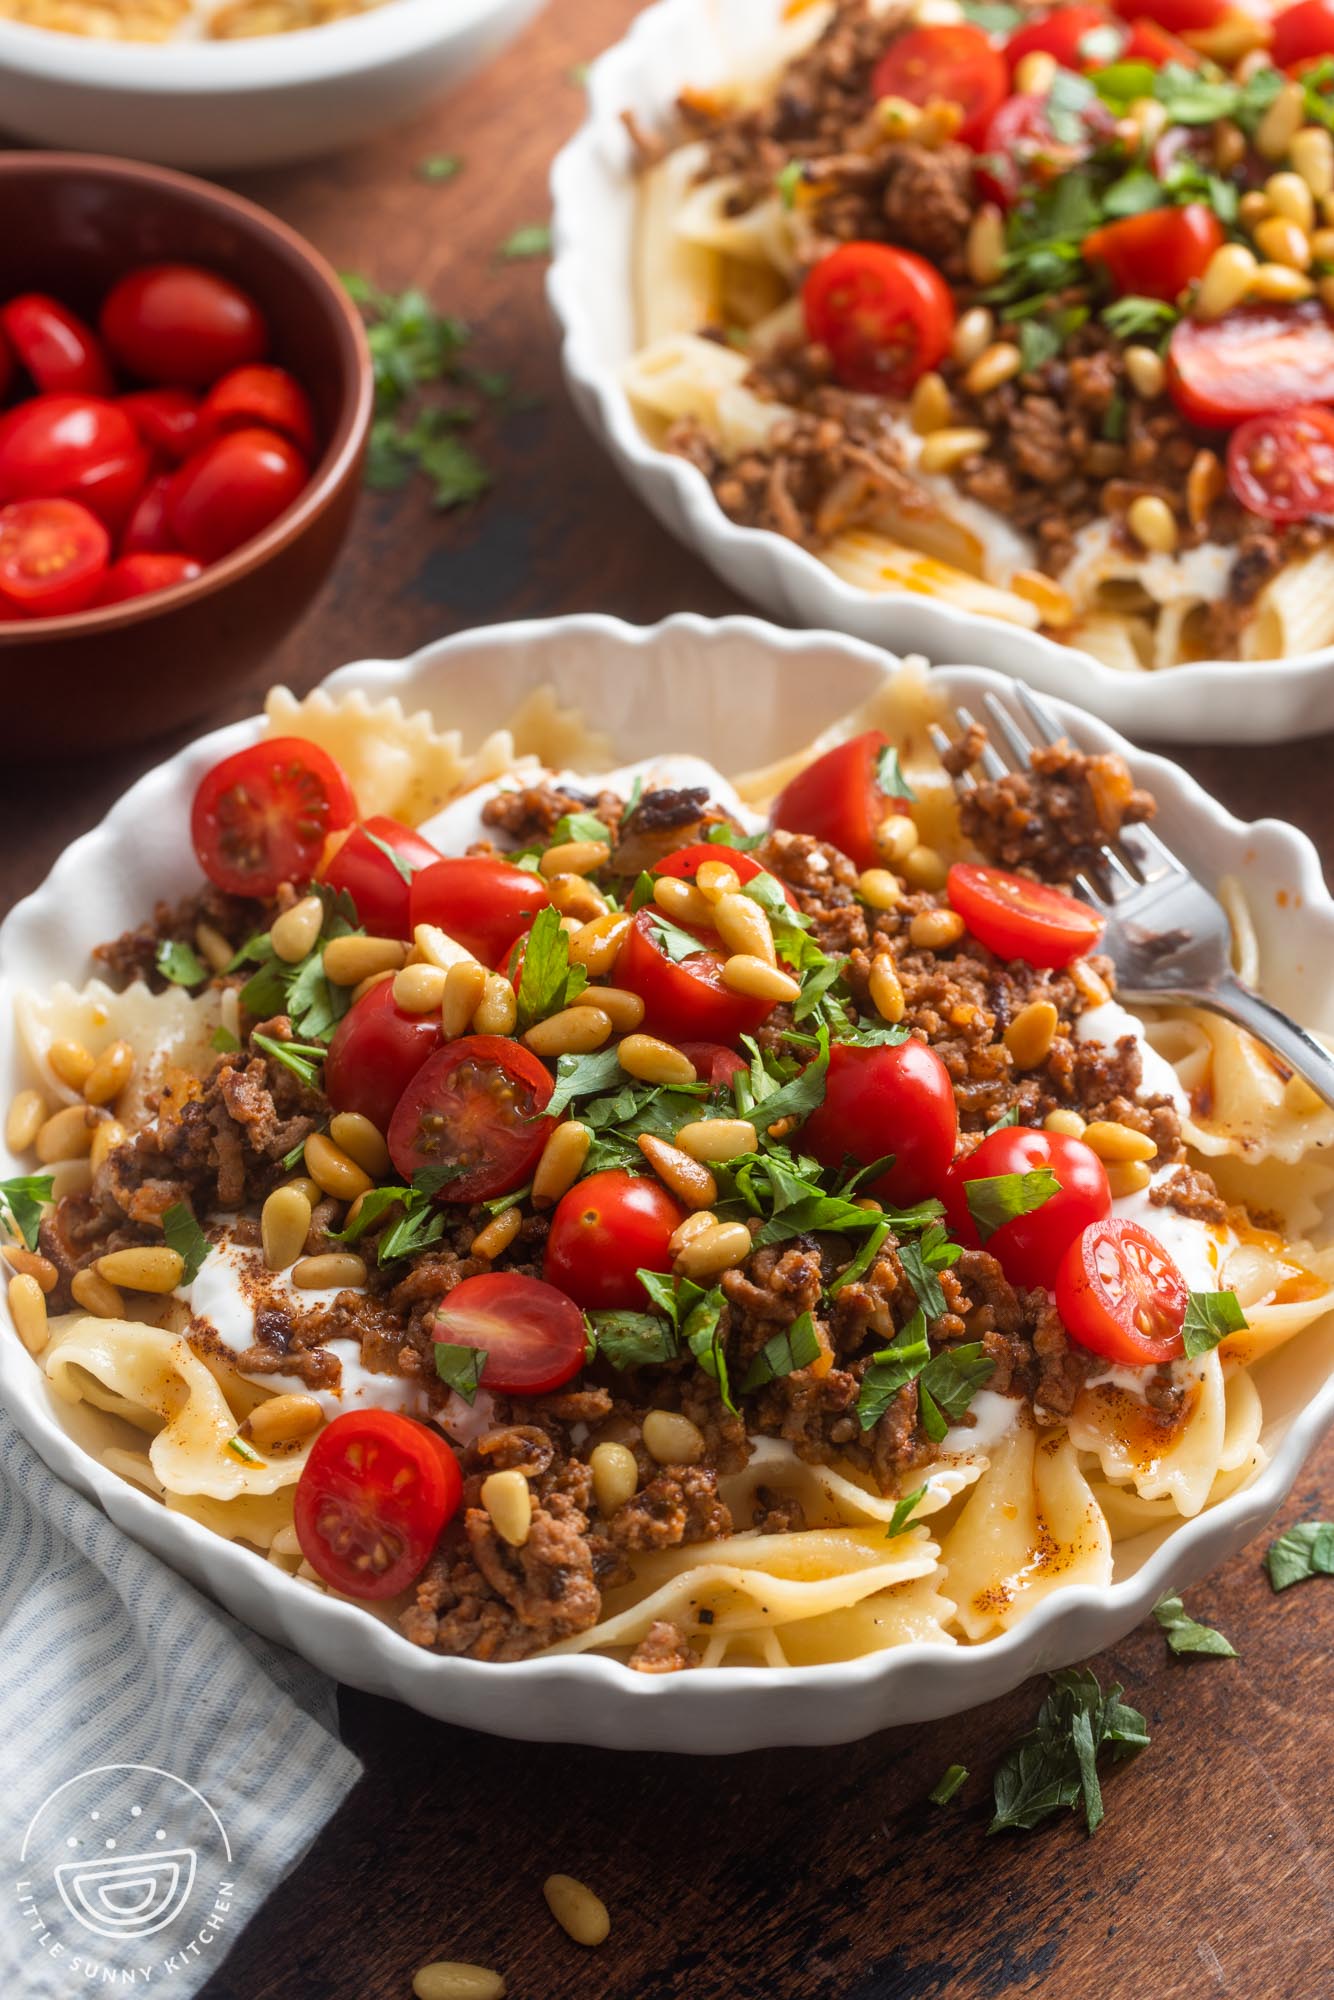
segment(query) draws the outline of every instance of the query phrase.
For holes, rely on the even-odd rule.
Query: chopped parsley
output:
[[[545,846],[550,847],[572,842],[599,842],[609,845],[611,840],[610,829],[596,814],[588,811],[580,811],[562,816],[556,823]]]
[[[1233,1333],[1246,1330],[1248,1323],[1234,1292],[1224,1291],[1213,1293],[1189,1293],[1187,1308],[1182,1330],[1185,1355],[1191,1358],[1212,1351],[1224,1339]]]
[[[1033,1729],[1009,1750],[993,1777],[995,1812],[987,1831],[1030,1830],[1060,1810],[1083,1806],[1087,1830],[1091,1835],[1103,1821],[1104,1809],[1097,1765],[1104,1752],[1109,1763],[1118,1764],[1134,1758],[1149,1742],[1145,1717],[1122,1701],[1123,1688],[1116,1683],[1104,1694],[1096,1676],[1086,1668],[1053,1674]]]
[[[673,963],[679,963],[691,957],[700,955],[705,949],[699,938],[677,925],[664,915],[655,909],[650,925],[650,933],[652,941],[660,952]]]
[[[597,1348],[619,1371],[632,1367],[662,1365],[677,1358],[679,1346],[673,1324],[658,1314],[625,1310],[603,1309],[591,1311],[586,1316]]]
[[[17,1176],[0,1182],[0,1197],[15,1228],[28,1249],[36,1250],[43,1206],[53,1200],[53,1175]]]
[[[924,1316],[919,1306],[910,1319],[897,1333],[889,1346],[875,1353],[862,1379],[856,1409],[862,1431],[871,1430],[884,1414],[899,1391],[919,1376],[931,1358]]]
[[[389,862],[404,884],[410,885],[418,869],[406,856],[372,831],[368,824],[363,823],[360,830],[365,837]]]
[[[1186,1611],[1179,1595],[1168,1595],[1154,1607],[1153,1616],[1163,1631],[1171,1651],[1177,1655],[1205,1655],[1230,1658],[1237,1658],[1236,1650],[1222,1633],[1191,1618]]]
[[[252,1044],[289,1069],[308,1087],[317,1087],[321,1068],[327,1051],[322,1044],[280,1040],[257,1031],[251,1035]]]
[[[601,1095],[627,1076],[614,1047],[582,1055],[563,1055],[557,1061],[555,1089],[545,1108],[545,1115],[559,1118],[578,1098]]]
[[[932,1223],[916,1240],[908,1239],[899,1244],[897,1254],[928,1323],[940,1318],[948,1309],[938,1273],[954,1264],[962,1254],[961,1247],[949,1241],[942,1224]]]
[[[227,1440],[225,1449],[243,1464],[253,1467],[264,1466],[265,1460],[238,1432]]]
[[[887,1534],[887,1539],[893,1540],[904,1531],[912,1515],[926,1494],[926,1486],[924,1485],[897,1500],[890,1519]]]
[[[283,960],[275,953],[267,931],[256,933],[239,948],[229,971],[253,964],[257,968],[240,990],[240,1004],[254,1017],[261,1020],[287,1014],[295,1036],[307,1044],[326,1043],[351,1004],[351,991],[328,980],[323,969],[323,953],[327,944],[336,938],[360,933],[355,906],[349,896],[314,884],[311,892],[318,894],[325,909],[320,933],[310,953],[294,964]]]
[[[928,1796],[929,1802],[940,1807],[949,1804],[967,1781],[969,1774],[965,1766],[958,1764],[951,1764]]]
[[[1334,1575],[1334,1522],[1300,1522],[1282,1533],[1269,1547],[1264,1562],[1272,1588],[1277,1593],[1316,1576]]]
[[[1022,1172],[965,1180],[964,1189],[968,1207],[983,1244],[1007,1223],[1037,1210],[1060,1191],[1060,1184],[1051,1167],[1041,1167]]]
[[[885,745],[877,756],[875,781],[878,788],[887,797],[913,802],[917,796],[904,775],[897,749],[891,745]]]
[[[787,162],[775,177],[775,184],[784,209],[791,210],[795,204],[797,190],[805,178],[804,162],[793,158]]]
[[[434,1360],[438,1378],[456,1392],[470,1405],[474,1404],[488,1356],[488,1349],[436,1340],[434,1344]]]
[[[587,986],[587,970],[569,962],[569,936],[562,927],[559,912],[549,903],[539,912],[527,936],[518,988],[516,1033],[521,1035],[536,1023],[572,1004]]]
[[[751,1364],[741,1384],[741,1390],[744,1394],[811,1365],[822,1352],[811,1314],[807,1310],[791,1326],[781,1329],[769,1339]]]
[[[950,1426],[965,1414],[976,1392],[994,1372],[995,1362],[986,1355],[981,1342],[971,1342],[944,1349],[931,1360],[918,1378],[919,1413],[923,1428],[932,1441],[938,1443],[944,1439]]]
[[[163,939],[157,945],[154,956],[155,968],[162,977],[171,983],[188,988],[199,985],[209,979],[211,973],[192,946],[180,940]]]
[[[1100,319],[1117,339],[1128,344],[1136,343],[1162,346],[1180,317],[1173,306],[1165,302],[1129,293],[1102,308]]]
[[[183,1262],[182,1283],[191,1284],[213,1246],[198,1224],[190,1208],[184,1202],[176,1202],[165,1210],[162,1220],[163,1232],[167,1246],[177,1251]]]
[[[214,1032],[210,1041],[210,1046],[219,1053],[233,1053],[239,1051],[241,1045],[237,1036],[227,1028],[220,1026]]]
[[[498,254],[503,261],[514,261],[546,256],[551,251],[551,231],[549,223],[544,222],[519,226],[501,245]]]
[[[643,1268],[636,1273],[652,1301],[666,1316],[680,1344],[692,1354],[700,1367],[714,1379],[725,1407],[736,1415],[721,1331],[721,1317],[725,1301],[720,1286],[707,1290],[688,1278],[673,1278]]]
[[[426,157],[419,161],[416,168],[418,178],[429,183],[444,183],[456,178],[462,170],[464,164],[461,156],[449,152]]]

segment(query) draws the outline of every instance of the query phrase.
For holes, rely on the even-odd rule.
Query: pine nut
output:
[[[376,974],[399,971],[407,961],[407,945],[399,940],[370,936],[350,935],[333,939],[325,947],[321,958],[325,976],[335,984],[351,987]]]
[[[880,910],[892,909],[901,901],[902,895],[898,880],[889,870],[881,868],[868,868],[860,874],[857,887],[859,896],[869,907]]]
[[[248,1424],[251,1440],[261,1448],[300,1440],[312,1434],[323,1423],[323,1411],[317,1399],[309,1395],[294,1392],[276,1395],[257,1405],[249,1415]]]
[[[486,970],[475,959],[457,962],[447,970],[442,1001],[442,1028],[446,1039],[454,1039],[464,1034],[470,1025],[482,997],[487,978]]]
[[[1166,501],[1156,494],[1140,494],[1133,500],[1127,512],[1127,526],[1134,537],[1148,551],[1171,553],[1177,548],[1179,538],[1176,520]]]
[[[582,1883],[568,1876],[556,1874],[548,1877],[543,1886],[543,1894],[553,1917],[574,1941],[590,1948],[600,1945],[609,1934],[610,1920],[606,1907],[598,1897]]]
[[[532,1499],[527,1480],[516,1467],[491,1473],[482,1483],[480,1490],[481,1501],[498,1534],[512,1547],[522,1547],[530,1536],[532,1517]]]
[[[1040,571],[1019,568],[1010,577],[1010,588],[1038,609],[1043,624],[1054,629],[1062,629],[1072,624],[1075,618],[1075,606],[1066,591]]]
[[[891,954],[881,950],[872,959],[868,981],[869,992],[872,1003],[883,1020],[892,1024],[901,1021],[906,1010],[906,1000]]]
[[[55,1265],[39,1253],[19,1244],[12,1245],[6,1244],[3,1251],[4,1257],[14,1272],[32,1277],[44,1294],[50,1293],[59,1281],[59,1274]]]
[[[8,1286],[8,1301],[11,1315],[21,1340],[30,1353],[37,1354],[46,1346],[49,1334],[45,1295],[36,1278],[25,1272],[11,1277]]]
[[[919,844],[910,849],[901,864],[901,871],[909,886],[922,890],[938,891],[944,887],[948,873],[947,863],[937,850],[928,845]]]
[[[709,1207],[716,1201],[718,1192],[716,1180],[708,1168],[685,1151],[653,1135],[643,1134],[638,1137],[637,1144],[643,1156],[659,1177],[686,1206],[695,1209]]]
[[[918,379],[913,390],[909,408],[909,419],[913,430],[920,436],[925,436],[948,425],[952,414],[951,398],[945,380],[935,371],[929,371]]]
[[[1106,1168],[1109,1190],[1113,1197],[1117,1198],[1142,1191],[1150,1185],[1151,1175],[1149,1167],[1141,1161],[1109,1163]]]
[[[323,1192],[341,1200],[350,1202],[373,1186],[372,1178],[351,1158],[325,1135],[317,1132],[309,1135],[304,1148],[304,1163],[309,1174]]]
[[[795,1001],[801,994],[800,981],[757,956],[745,953],[731,955],[724,963],[721,975],[723,984],[730,990],[748,996],[770,1001],[776,1004]]]
[[[1155,1142],[1147,1135],[1119,1122],[1104,1120],[1096,1120],[1086,1125],[1082,1136],[1084,1141],[1103,1161],[1120,1163],[1146,1160],[1155,1156],[1157,1149]]]
[[[1022,367],[1022,357],[1019,347],[1007,342],[995,342],[988,346],[969,367],[963,379],[963,386],[969,394],[979,397],[989,394],[1017,375]]]
[[[1316,289],[1322,303],[1329,312],[1334,313],[1334,275],[1319,278]]]
[[[995,329],[994,315],[985,307],[975,306],[964,313],[957,322],[951,343],[951,357],[960,368],[968,368],[992,343]]]
[[[631,916],[623,912],[609,912],[606,917],[592,919],[570,938],[569,951],[571,963],[584,966],[591,978],[607,977],[614,968],[632,921]]]
[[[674,1254],[678,1253],[687,1243],[717,1222],[717,1216],[709,1209],[701,1209],[688,1214],[673,1232],[669,1239],[669,1246]]]
[[[588,1127],[576,1120],[566,1120],[557,1126],[548,1139],[533,1175],[532,1200],[535,1208],[544,1208],[557,1202],[578,1180],[591,1145],[592,1135]]]
[[[39,1161],[45,1164],[76,1158],[89,1152],[97,1120],[91,1111],[81,1104],[67,1107],[46,1119],[36,1134],[35,1147]]]
[[[1089,1009],[1108,1003],[1112,997],[1111,992],[1103,979],[1085,960],[1075,959],[1068,967],[1069,975]]]
[[[71,1293],[76,1302],[95,1317],[113,1319],[124,1318],[124,1300],[116,1288],[92,1268],[77,1271],[71,1281]]]
[[[1334,263],[1334,228],[1324,227],[1315,231],[1311,238],[1311,247],[1313,258],[1323,264]]]
[[[577,1007],[596,1008],[609,1017],[613,1030],[617,1033],[628,1033],[638,1027],[644,1018],[645,1004],[639,995],[628,990],[610,986],[596,985],[586,988],[573,1004]]]
[[[517,1003],[515,991],[510,981],[501,974],[492,973],[486,976],[481,998],[474,1012],[472,1026],[476,1033],[503,1036],[512,1035],[517,1019]]]
[[[132,1290],[157,1294],[169,1294],[183,1281],[184,1265],[181,1254],[167,1245],[125,1248],[107,1253],[96,1259],[93,1269],[110,1284]]]
[[[295,1175],[282,1185],[298,1190],[303,1194],[312,1210],[318,1205],[324,1194],[324,1190],[308,1175]]]
[[[448,974],[443,968],[423,963],[415,963],[405,967],[393,975],[393,995],[395,1003],[405,1012],[420,1015],[431,1013],[442,1006]]]
[[[508,1249],[519,1233],[522,1226],[522,1210],[516,1205],[512,1205],[495,1217],[473,1238],[469,1248],[469,1255],[493,1261]]]
[[[214,974],[224,973],[229,967],[235,955],[234,948],[225,936],[213,925],[205,921],[201,921],[195,925],[194,939],[197,950]]]
[[[54,1167],[52,1197],[56,1204],[68,1197],[78,1197],[90,1191],[92,1184],[92,1165],[88,1158],[61,1161]]]
[[[109,1045],[97,1058],[83,1086],[84,1095],[87,1102],[96,1106],[102,1106],[113,1102],[130,1081],[135,1067],[134,1053],[129,1041],[119,1040]]]
[[[317,942],[324,920],[323,904],[318,896],[308,895],[278,915],[270,926],[269,941],[277,957],[287,963],[297,963],[307,957]]]
[[[414,1975],[412,1990],[416,2000],[503,2000],[507,1990],[503,1976],[489,1969],[464,1962],[436,1961],[421,1967]]]
[[[743,894],[729,894],[721,897],[712,910],[710,919],[730,953],[753,957],[770,966],[776,965],[776,951],[769,919],[758,903]]]
[[[58,1079],[69,1088],[81,1093],[94,1067],[94,1058],[82,1044],[72,1040],[61,1039],[52,1042],[47,1051],[47,1058],[51,1069]]]
[[[978,209],[970,225],[966,241],[965,256],[969,275],[975,286],[987,286],[996,282],[1002,272],[1006,248],[1004,219],[999,207],[987,202]]]
[[[355,1289],[366,1285],[367,1266],[360,1256],[350,1252],[335,1252],[301,1258],[292,1268],[292,1282],[298,1288],[308,1290],[331,1289]]]
[[[535,1053],[543,1057],[554,1058],[564,1054],[588,1053],[601,1047],[611,1036],[612,1023],[608,1014],[595,1004],[569,1006],[533,1025],[522,1037],[524,1044]]]
[[[329,1133],[334,1145],[349,1157],[353,1163],[374,1179],[384,1178],[389,1172],[391,1164],[389,1152],[384,1139],[372,1121],[361,1113],[335,1113],[330,1122]]]
[[[757,1147],[757,1135],[755,1125],[746,1119],[713,1118],[691,1122],[679,1128],[676,1134],[676,1145],[700,1162],[726,1162],[755,1151]]]
[[[1054,1109],[1045,1116],[1043,1123],[1045,1129],[1072,1138],[1081,1138],[1085,1130],[1085,1122],[1081,1115],[1072,1109],[1059,1107]]]
[[[629,1074],[639,1080],[660,1085],[679,1085],[696,1081],[694,1066],[690,1059],[670,1044],[643,1033],[632,1033],[617,1045],[617,1054],[621,1067]]]
[[[1310,279],[1301,272],[1287,265],[1274,262],[1267,262],[1259,265],[1253,275],[1248,295],[1252,299],[1281,303],[1294,303],[1303,301],[1313,295],[1314,287]]]
[[[596,1446],[590,1456],[594,1495],[600,1511],[604,1517],[609,1517],[634,1496],[639,1486],[639,1468],[633,1452],[623,1443],[608,1441]]]
[[[1186,484],[1186,497],[1188,517],[1192,525],[1197,527],[1202,526],[1225,489],[1226,481],[1221,462],[1215,453],[1203,448],[1196,454],[1189,471]]]
[[[447,971],[460,964],[473,964],[477,962],[468,950],[437,926],[430,924],[417,924],[413,932],[413,962],[430,964]]]
[[[610,848],[607,842],[598,840],[564,842],[547,849],[540,859],[539,865],[542,875],[549,879],[562,874],[570,873],[584,876],[604,866],[610,860]]]
[[[677,1254],[677,1267],[683,1275],[696,1279],[712,1277],[725,1270],[743,1264],[751,1253],[752,1243],[750,1232],[741,1222],[720,1222],[692,1237]]]
[[[698,1462],[704,1455],[705,1441],[701,1432],[691,1420],[676,1412],[654,1409],[647,1413],[642,1422],[643,1443],[650,1456],[659,1464],[690,1464]]]
[[[302,1254],[311,1223],[312,1203],[300,1186],[288,1185],[274,1190],[265,1200],[261,1214],[261,1238],[265,1264],[268,1270],[276,1272],[290,1268]]]
[[[1249,290],[1257,268],[1255,255],[1244,245],[1229,242],[1216,250],[1209,261],[1192,306],[1193,316],[1205,320],[1219,319],[1242,302]]]
[[[1264,159],[1277,162],[1285,158],[1302,125],[1305,109],[1305,95],[1301,83],[1289,81],[1283,84],[1256,127],[1253,142],[1256,149]]]
[[[1314,228],[1316,216],[1314,195],[1309,185],[1298,171],[1282,171],[1271,176],[1265,184],[1264,191],[1277,215],[1286,218],[1306,235]]]
[[[21,1153],[28,1151],[34,1144],[38,1133],[48,1118],[46,1105],[39,1091],[26,1088],[15,1095],[9,1107],[6,1120],[5,1133],[6,1143],[12,1152]]]
[[[1334,136],[1322,126],[1307,126],[1296,132],[1289,149],[1289,157],[1292,166],[1305,182],[1315,199],[1320,200],[1334,192]]]
[[[1163,394],[1166,381],[1166,371],[1163,359],[1155,350],[1142,345],[1133,345],[1126,348],[1123,358],[1127,375],[1136,394],[1146,401],[1154,401]]]
[[[1238,220],[1249,231],[1274,213],[1268,195],[1258,190],[1251,190],[1242,195],[1238,203]]]
[[[951,909],[937,909],[918,913],[912,920],[908,930],[911,944],[920,948],[937,951],[957,943],[964,933],[965,926],[962,918]]]
[[[1270,262],[1302,271],[1309,269],[1311,259],[1311,245],[1306,231],[1284,215],[1272,215],[1257,225],[1253,233],[1257,248],[1265,259]],[[1299,180],[1296,185],[1305,186]]]
[[[573,873],[554,877],[548,886],[552,905],[563,915],[575,918],[581,923],[607,913],[609,906],[606,898],[582,876]]]
[[[1048,1000],[1035,1000],[1023,1007],[1004,1031],[1004,1042],[1017,1068],[1027,1070],[1036,1068],[1044,1062],[1052,1049],[1059,1018],[1056,1007]]]
[[[94,1132],[89,1158],[90,1167],[94,1174],[100,1172],[112,1152],[127,1140],[126,1128],[117,1119],[109,1118],[99,1122]]]
[[[697,887],[677,878],[661,877],[654,882],[653,899],[656,906],[678,923],[712,925],[715,920],[715,911],[712,903]]]
[[[896,812],[888,815],[880,821],[875,834],[876,846],[888,862],[898,866],[918,844],[918,837],[915,823],[909,815]]]
[[[1055,57],[1046,51],[1033,50],[1021,58],[1014,71],[1013,88],[1017,93],[1045,98],[1049,94],[1058,72],[1058,65]]]
[[[952,470],[969,458],[982,453],[990,442],[989,433],[979,428],[963,427],[948,427],[930,434],[923,442],[918,461],[920,469],[928,473],[944,473]]]
[[[741,888],[740,879],[736,871],[730,864],[720,860],[708,859],[699,864],[696,873],[696,885],[703,896],[712,904],[725,894],[738,894]]]

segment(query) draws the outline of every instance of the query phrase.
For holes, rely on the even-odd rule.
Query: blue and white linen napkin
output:
[[[0,1410],[0,1994],[11,2000],[62,2000],[92,1990],[143,1990],[185,2000],[211,1977],[260,1905],[306,1850],[360,1776],[360,1764],[338,1739],[334,1683],[239,1625],[52,1474]]]

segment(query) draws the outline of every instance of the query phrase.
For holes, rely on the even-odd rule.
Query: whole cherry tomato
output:
[[[93,601],[99,607],[125,602],[146,595],[155,594],[196,578],[203,573],[203,567],[194,559],[175,552],[142,552],[122,555],[106,572],[99,584]]]
[[[1101,934],[1104,922],[1088,906],[1041,882],[984,864],[953,864],[947,879],[947,893],[951,906],[963,918],[970,932],[993,953],[1004,960],[1020,959],[1040,968],[1062,967],[1091,950]]]
[[[452,1041],[427,1060],[410,1081],[389,1125],[387,1140],[392,1161],[407,1182],[418,1172],[443,1169],[448,1176],[436,1197],[442,1201],[476,1202],[514,1191],[530,1177],[556,1121],[541,1114],[554,1089],[552,1078],[540,1061],[517,1041],[494,1036],[471,1036]]]
[[[406,1589],[426,1566],[444,1525],[458,1509],[464,1492],[460,1467],[445,1439],[430,1427],[393,1411],[363,1408],[338,1415],[317,1436],[296,1484],[293,1522],[304,1557],[326,1582],[346,1595],[365,1600],[388,1598]]]
[[[268,329],[259,308],[246,292],[214,272],[193,265],[164,263],[133,270],[112,289],[103,305],[100,320],[102,336],[114,357],[129,373],[151,383],[206,388],[230,370],[262,360],[268,347]]]
[[[850,389],[901,399],[948,352],[955,325],[954,299],[942,275],[916,253],[879,243],[858,241],[841,245],[812,266],[801,292],[808,337],[828,349],[838,381]]]
[[[1080,1231],[1110,1214],[1111,1194],[1102,1160],[1082,1141],[1047,1131],[1013,1125],[988,1135],[971,1153],[953,1162],[941,1188],[950,1236],[969,1247],[983,1247],[998,1260],[1011,1285],[1027,1288],[1053,1285],[1060,1258]],[[968,1184],[1010,1176],[1019,1176],[1045,1168],[1053,1173],[1060,1188],[1038,1207],[1004,1222],[983,1238],[968,1199]]]
[[[1325,407],[1309,406],[1280,411],[1250,419],[1233,431],[1227,448],[1228,482],[1236,499],[1251,513],[1276,522],[1288,523],[1334,513],[1334,412]]]
[[[296,500],[308,481],[308,465],[293,445],[275,431],[246,429],[224,433],[191,455],[175,473],[168,508],[171,527],[181,546],[207,563],[218,560],[262,532]]]
[[[512,1272],[493,1272],[465,1279],[446,1293],[435,1313],[432,1330],[436,1342],[485,1350],[486,1358],[480,1373],[481,1387],[505,1394],[531,1396],[549,1393],[572,1379],[585,1362],[586,1334],[583,1313],[570,1297],[545,1280]]]
[[[413,877],[410,901],[411,924],[434,924],[484,963],[494,965],[551,899],[542,876],[507,862],[502,857],[466,856],[442,858]]]
[[[119,397],[119,405],[131,419],[143,441],[151,450],[175,461],[185,458],[200,441],[200,401],[196,394],[188,389],[166,387],[138,391]]]
[[[735,1043],[743,1033],[753,1032],[772,1012],[773,1002],[730,990],[722,981],[724,957],[714,932],[699,931],[698,951],[676,959],[661,941],[669,935],[662,913],[650,905],[636,913],[616,961],[614,983],[638,994],[645,1001],[644,1032],[676,1043],[688,1039]]]
[[[1225,240],[1224,228],[1213,210],[1198,202],[1183,207],[1161,208],[1107,223],[1085,238],[1081,249],[1085,262],[1105,267],[1117,292],[1173,302],[1204,273],[1212,257]]]
[[[636,1271],[642,1268],[666,1273],[674,1261],[669,1239],[685,1219],[685,1212],[655,1180],[609,1168],[580,1181],[563,1196],[553,1214],[544,1257],[544,1276],[586,1309],[647,1310],[649,1301]]]
[[[148,473],[149,458],[130,420],[115,403],[89,396],[41,395],[17,405],[0,418],[0,502],[32,498],[64,498],[80,501],[115,534],[129,513]]]
[[[859,1191],[904,1207],[941,1191],[957,1142],[957,1109],[949,1075],[939,1057],[924,1041],[912,1036],[900,1044],[864,1047],[836,1043],[831,1052],[824,1099],[798,1130],[794,1143],[829,1169],[839,1168],[849,1159],[864,1166],[892,1153],[893,1165]]]
[[[1327,400],[1334,380],[1334,320],[1316,301],[1290,306],[1242,306],[1211,322],[1184,316],[1174,328],[1168,347],[1168,384],[1173,401],[1184,417],[1204,428],[1231,428],[1246,418]]]
[[[793,778],[779,795],[771,810],[771,822],[775,828],[811,835],[839,849],[863,869],[879,864],[881,859],[876,838],[879,826],[889,814],[907,809],[907,799],[884,791],[879,780],[883,756],[891,747],[888,738],[880,731],[868,731],[824,753]]]
[[[207,773],[195,792],[190,832],[198,861],[211,882],[228,893],[256,897],[271,897],[283,882],[303,885],[311,879],[328,835],[356,819],[356,804],[346,777],[332,758],[317,745],[299,738],[268,738],[223,760]]]
[[[145,485],[134,505],[120,538],[121,554],[176,552],[177,545],[169,525],[167,509],[171,483],[170,474],[158,474]]]
[[[395,1111],[417,1071],[442,1044],[443,1032],[438,1010],[430,1015],[408,1014],[394,1001],[392,981],[383,981],[358,999],[334,1030],[324,1065],[323,1088],[335,1111],[360,1113],[383,1134],[388,1130]]]
[[[1274,18],[1274,33],[1270,53],[1275,65],[1283,69],[1292,69],[1334,54],[1334,0],[1297,0],[1297,4],[1282,8]]]
[[[28,293],[12,298],[0,310],[0,330],[40,393],[105,396],[113,393],[113,377],[95,332],[56,299],[40,293]]]
[[[209,389],[200,412],[201,432],[206,438],[227,430],[258,425],[287,435],[309,460],[314,454],[316,442],[315,420],[309,397],[293,376],[280,367],[261,364],[236,369],[223,376]]]
[[[991,117],[1007,93],[1009,81],[1005,58],[978,26],[966,24],[917,27],[895,36],[874,71],[871,87],[873,98],[896,97],[923,107],[936,98],[959,106],[965,114],[957,136],[963,145],[979,146]]]
[[[411,939],[413,931],[410,909],[412,883],[416,876],[442,859],[435,847],[410,828],[384,816],[374,816],[352,828],[331,854],[326,854],[321,872],[330,889],[349,893],[363,925],[372,935]]]
[[[1166,1249],[1147,1229],[1131,1221],[1114,1218],[1091,1223],[1067,1247],[1054,1280],[1055,1306],[1071,1340],[1117,1364],[1148,1367],[1172,1361],[1184,1353],[1183,1328],[1189,1300],[1188,1286]]]
[[[0,508],[0,617],[58,617],[84,610],[94,599],[109,564],[110,544],[106,529],[85,507],[65,499],[18,501]]]
[[[1075,2],[1038,15],[1007,37],[1004,54],[1012,74],[1026,56],[1033,53],[1051,54],[1060,67],[1073,71],[1103,67],[1119,58],[1126,30],[1100,5],[1080,4]]]

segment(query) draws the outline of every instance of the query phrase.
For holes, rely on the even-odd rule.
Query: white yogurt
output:
[[[1021,1400],[982,1388],[975,1393],[968,1408],[973,1423],[952,1427],[938,1446],[941,1455],[982,1451],[999,1443],[1018,1423]]]

